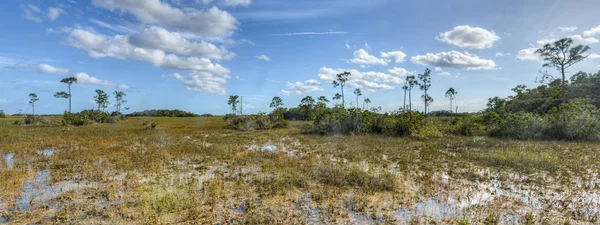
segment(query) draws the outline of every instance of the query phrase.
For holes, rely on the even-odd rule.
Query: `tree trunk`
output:
[[[72,113],[71,108],[71,87],[72,86],[68,85],[69,93],[69,113]]]
[[[565,91],[566,93],[565,84],[565,70],[564,65],[562,66],[561,67],[562,80],[561,87],[561,98],[562,104],[566,103],[566,98]]]
[[[450,98],[450,111],[451,113],[453,108],[452,105],[452,98]]]
[[[345,108],[345,103],[344,92],[343,87],[345,86],[341,85],[342,97],[343,104],[343,108]]]
[[[412,98],[411,94],[412,90],[409,90],[409,104],[408,102],[409,106],[409,110],[412,111]]]
[[[358,100],[359,96],[357,94],[356,101],[357,99],[356,104],[356,108],[358,108],[358,104],[359,104]]]
[[[404,95],[403,110],[404,112],[406,109],[406,94],[407,90],[405,88],[404,92],[405,90]]]

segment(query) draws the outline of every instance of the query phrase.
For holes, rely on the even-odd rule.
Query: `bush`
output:
[[[158,123],[156,121],[152,120],[153,121],[145,121],[143,124],[143,126],[147,129],[155,129],[157,127]]]
[[[547,115],[541,116],[536,114],[524,112],[512,113],[506,113],[503,118],[494,117],[489,126],[491,136],[507,138],[522,139],[538,139],[561,140],[600,140],[600,113],[596,107],[581,100],[577,100],[572,102],[560,105],[550,110]]]
[[[273,113],[274,114],[267,115],[262,113],[255,115],[241,115],[227,114],[224,118],[227,124],[227,128],[245,131],[252,130],[265,130],[277,128],[285,128],[288,124],[286,120],[284,120],[282,115]]]
[[[46,116],[44,117],[29,115],[28,115],[24,118],[26,119],[14,121],[15,126],[16,125],[33,125],[50,126],[54,126],[61,125],[61,124],[60,120],[55,119],[55,117],[50,117]]]
[[[384,134],[394,136],[407,136],[415,134],[420,130],[424,130],[424,124],[425,118],[423,114],[415,111],[407,112],[400,112],[392,115],[386,114],[380,114],[370,111],[365,111],[355,108],[348,109],[340,108],[329,109],[324,110],[317,114],[312,126],[309,131],[313,133],[329,135],[330,134],[352,134],[375,133]]]
[[[600,139],[600,112],[594,105],[588,104],[582,100],[578,100],[565,104],[563,104],[550,110],[548,114],[545,117],[548,122],[548,126],[544,133],[549,139],[574,140],[596,140]]]
[[[2,110],[0,110],[0,118],[5,118],[6,116],[5,112]]]
[[[65,112],[63,116],[63,124],[68,125],[73,125],[77,126],[86,125],[93,123],[115,123],[126,119],[125,115],[118,113],[114,112],[110,115],[106,112],[95,110],[85,110],[78,113],[73,113]]]

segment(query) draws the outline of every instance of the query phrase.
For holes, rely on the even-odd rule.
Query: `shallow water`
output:
[[[14,153],[9,153],[5,155],[4,158],[8,168],[11,169],[14,167]]]
[[[19,210],[26,211],[30,209],[35,204],[47,205],[47,201],[58,197],[70,191],[72,191],[82,187],[83,186],[79,184],[72,180],[62,182],[52,185],[52,180],[50,171],[38,171],[38,175],[25,181],[23,193],[16,203],[19,205]]]
[[[42,155],[46,157],[49,157],[55,154],[57,151],[53,149],[47,149],[43,150],[38,150],[37,153],[38,155]]]

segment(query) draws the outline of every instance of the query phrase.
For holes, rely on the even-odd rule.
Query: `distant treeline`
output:
[[[127,116],[134,117],[209,117],[213,115],[209,114],[202,114],[200,115],[176,109],[174,110],[163,109],[159,109],[157,110],[145,110],[141,112],[134,112],[127,115]]]

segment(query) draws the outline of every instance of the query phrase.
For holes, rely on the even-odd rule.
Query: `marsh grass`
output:
[[[0,118],[0,155],[13,154],[14,165],[10,169],[2,157],[0,164],[0,217],[14,223],[101,223],[115,224],[148,223],[152,224],[191,223],[303,224],[308,223],[385,223],[416,224],[424,223],[461,224],[508,224],[526,222],[555,224],[569,221],[573,224],[595,224],[598,220],[600,204],[588,200],[600,194],[598,144],[590,142],[511,141],[492,138],[444,135],[432,138],[391,137],[380,135],[336,135],[328,136],[305,134],[301,127],[308,122],[290,122],[289,128],[244,132],[227,129],[221,117],[169,118],[133,118],[114,124],[97,124],[85,126],[16,126],[11,122],[20,118]],[[37,171],[49,171],[53,187],[62,182],[72,182],[80,186],[44,203],[33,201],[29,211],[18,211],[18,201],[26,181],[37,177]],[[455,207],[449,209],[456,216],[442,216],[426,210],[434,207],[432,201]],[[147,121],[157,121],[157,129],[146,129],[143,124]],[[56,149],[51,156],[39,155],[37,150]],[[262,150],[265,145],[276,146],[276,151]],[[251,144],[261,147],[252,151]]]

